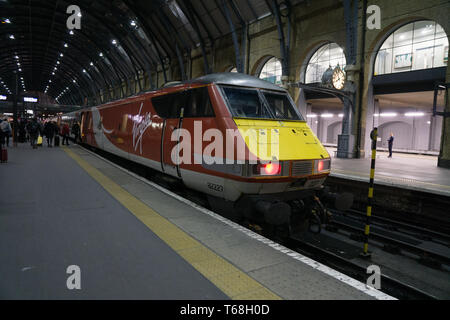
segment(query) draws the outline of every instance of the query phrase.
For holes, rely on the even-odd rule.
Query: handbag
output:
[[[40,146],[42,145],[43,141],[42,137],[40,134],[37,140],[37,145]]]

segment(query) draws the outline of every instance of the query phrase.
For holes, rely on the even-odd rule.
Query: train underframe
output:
[[[265,235],[282,239],[288,238],[292,234],[305,232],[320,233],[323,225],[329,222],[331,215],[327,208],[332,208],[340,210],[347,210],[353,205],[353,196],[347,193],[341,194],[330,193],[327,188],[321,187],[316,189],[305,190],[263,195],[243,195],[238,201],[233,202],[211,196],[208,196],[209,203],[213,210],[235,221],[245,225],[256,231]]]

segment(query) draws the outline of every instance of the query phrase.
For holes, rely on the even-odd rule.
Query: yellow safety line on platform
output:
[[[438,187],[450,190],[450,186],[443,185],[426,182],[413,179],[405,178],[397,178],[389,176],[377,174],[376,175],[379,179],[383,180],[383,178],[387,178],[384,180],[390,180],[400,182],[409,182]],[[338,173],[344,174],[355,175],[361,177],[369,177],[370,175],[363,173],[359,172],[349,171],[338,169],[333,169],[332,167],[332,172],[334,171]]]
[[[252,278],[193,238],[128,192],[68,148],[63,147],[63,150],[74,160],[95,180],[108,192],[170,247],[223,292],[232,299],[243,300],[280,300],[281,298]]]

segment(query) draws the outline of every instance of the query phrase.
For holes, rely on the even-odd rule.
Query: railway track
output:
[[[366,267],[351,261],[340,256],[332,253],[324,249],[307,242],[302,241],[291,237],[288,242],[287,246],[293,250],[315,259],[317,261],[333,268],[347,275],[364,283],[367,278],[367,271]],[[421,290],[391,277],[381,274],[381,291],[402,300],[437,300],[436,297]]]
[[[447,242],[448,236],[426,229],[402,223],[392,220],[392,224],[386,224],[388,219],[373,219],[384,222],[382,224],[376,223],[371,226],[370,239],[374,240],[386,250],[391,253],[398,254],[407,252],[416,256],[418,261],[430,267],[436,268],[440,268],[442,264],[450,266],[450,256],[437,251],[421,247],[418,242],[412,242],[414,237],[421,240],[432,241],[444,246],[449,247],[449,242]],[[343,213],[332,211],[334,218],[330,224],[337,228],[348,231],[353,240],[362,241],[364,230],[364,220],[360,218],[363,216],[358,212],[356,214],[358,219],[347,219]],[[409,230],[408,232],[402,232],[400,227]],[[438,242],[434,239],[440,239]]]
[[[384,217],[381,217],[376,215],[372,215],[371,220],[374,224],[388,229],[394,231],[398,231],[413,237],[423,240],[434,242],[445,246],[450,247],[450,230],[446,230],[449,232],[440,232],[433,230],[429,228],[422,227],[401,221]],[[344,213],[344,215],[357,219],[360,221],[364,221],[367,213],[356,210],[350,209]]]
[[[312,244],[292,237],[282,244],[291,249],[314,259],[364,283],[367,278],[367,271],[365,267]],[[152,170],[126,160],[111,154],[104,151],[93,149],[88,147],[86,148],[126,169],[166,188],[202,206],[208,206],[206,199],[202,195],[195,191],[188,191],[180,186],[172,185],[166,183],[162,180],[153,178]],[[438,298],[410,285],[385,275],[381,275],[382,287],[382,291],[399,299],[408,300],[434,300]]]

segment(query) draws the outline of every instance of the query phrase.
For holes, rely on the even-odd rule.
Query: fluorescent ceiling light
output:
[[[392,113],[394,112],[390,113],[389,112],[387,113],[381,113],[380,116],[383,117],[393,117],[397,116],[397,113]]]
[[[317,115],[315,114],[309,114],[308,113],[307,118],[317,118]]]
[[[321,117],[324,118],[331,118],[335,116],[332,114],[321,114]]]
[[[405,113],[405,116],[410,117],[418,117],[426,115],[422,112],[408,112],[410,113]]]

